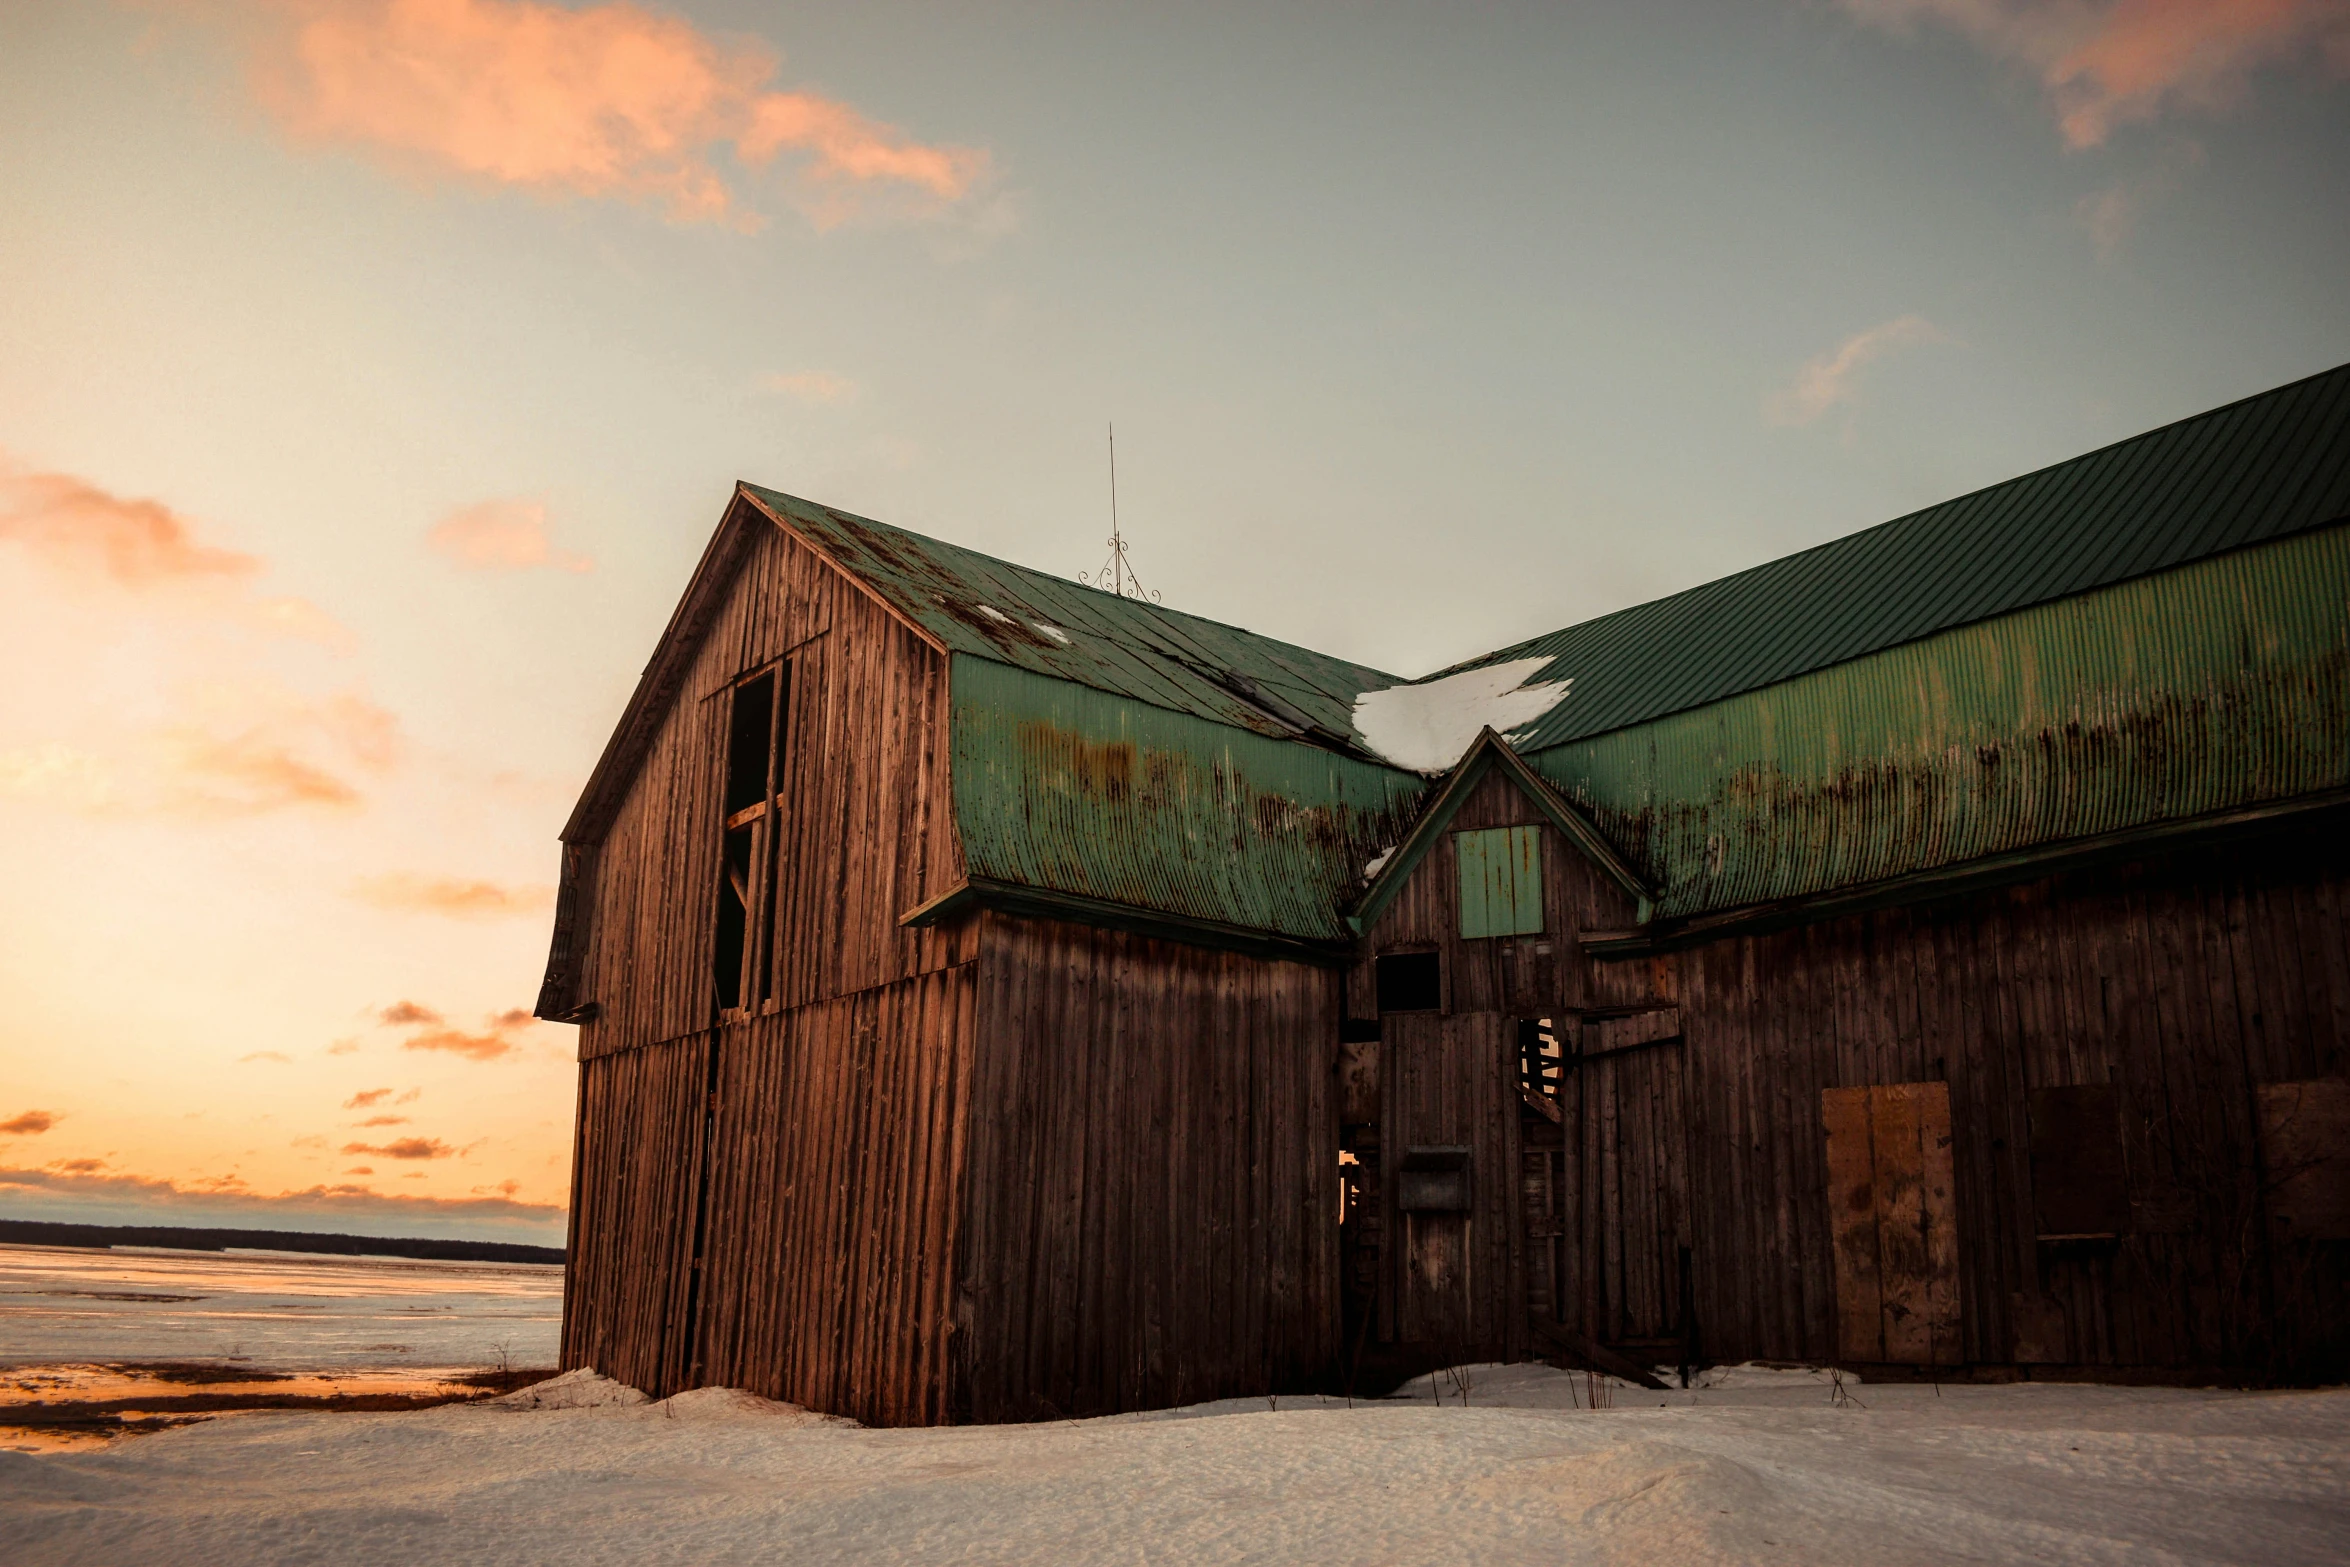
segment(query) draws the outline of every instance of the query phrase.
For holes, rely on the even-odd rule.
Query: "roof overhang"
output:
[[[899,915],[900,926],[917,927],[947,922],[982,908],[1008,914],[1065,921],[1122,930],[1139,935],[1267,958],[1300,962],[1326,967],[1342,967],[1354,959],[1352,942],[1318,941],[1056,890],[983,878],[969,878],[955,887]]]

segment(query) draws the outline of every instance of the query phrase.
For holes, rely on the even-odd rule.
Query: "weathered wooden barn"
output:
[[[2305,1375],[2343,1367],[2350,1311],[2350,366],[1669,598],[1590,621],[1414,682],[742,484],[571,819],[542,1016],[578,1022],[581,1067],[563,1358],[658,1392],[721,1383],[878,1423],[1027,1420],[1343,1382],[1352,1366],[1555,1354],[2129,1374]]]

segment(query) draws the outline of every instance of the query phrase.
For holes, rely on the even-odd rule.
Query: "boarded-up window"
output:
[[[1522,826],[1459,832],[1454,835],[1460,882],[1460,933],[1468,939],[1541,933],[1544,927],[1539,828]]]
[[[1913,1364],[1956,1364],[1962,1357],[1951,1127],[1947,1085],[1934,1082],[1825,1090],[1822,1095],[1841,1358],[1848,1361]]]
[[[2076,1085],[2035,1090],[2030,1096],[2031,1168],[2038,1236],[2043,1240],[2108,1238],[2123,1234],[2130,1226],[2131,1211],[2124,1167],[2118,1094],[2111,1085]]]
[[[2257,1087],[2262,1164],[2270,1222],[2279,1239],[2350,1240],[2350,1081],[2329,1079]]]

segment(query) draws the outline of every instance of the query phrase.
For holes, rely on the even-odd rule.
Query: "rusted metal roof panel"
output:
[[[1360,888],[1367,858],[1397,841],[1428,786],[1424,778],[1334,751],[1264,735],[975,654],[952,659],[953,793],[968,871],[974,881],[1010,883],[1140,909],[1326,943],[1351,939],[1340,904]]]
[[[1695,708],[1938,633],[2350,517],[2350,366],[2344,366],[1730,577],[1493,652],[1427,678],[1505,661],[1546,657],[1529,681],[1573,680],[1570,693],[1544,716],[1510,736],[1520,750],[1535,751]]]
[[[1400,677],[1208,619],[1111,593],[748,483],[741,488],[953,652],[972,655],[1277,738],[1317,737],[1343,747],[1353,744],[1350,713],[1359,693],[1398,684]]]
[[[1988,857],[2350,789],[2350,524],[2340,524],[1984,620],[1694,709],[1546,749],[1528,760],[1594,821],[1658,889],[1655,914],[1666,920],[1809,896]]]

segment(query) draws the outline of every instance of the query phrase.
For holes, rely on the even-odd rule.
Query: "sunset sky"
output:
[[[0,1215],[561,1239],[573,1106],[572,1030],[527,1019],[545,952],[558,829],[738,477],[1075,576],[1105,554],[1104,423],[1117,423],[1120,511],[1139,572],[1170,604],[1408,674],[1698,582],[2350,359],[2350,0],[1803,0],[1623,5],[561,5],[512,0],[0,0],[0,1162]]]

